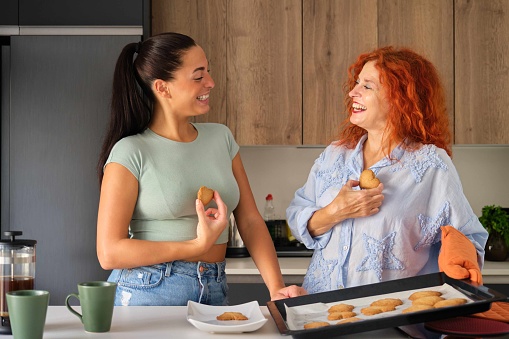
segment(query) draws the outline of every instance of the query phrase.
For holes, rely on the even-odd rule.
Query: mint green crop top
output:
[[[239,189],[232,170],[232,161],[239,149],[230,130],[224,125],[212,123],[192,123],[199,134],[194,141],[186,143],[173,141],[158,135],[149,129],[139,134],[123,138],[115,144],[107,160],[106,165],[113,162],[123,165],[135,176],[139,184],[139,192],[129,229],[131,238],[158,241],[183,241],[196,238],[196,231],[198,220],[195,207],[195,202],[200,186],[207,186],[219,192],[228,209],[228,216],[237,206],[240,196]],[[224,230],[215,244],[220,244],[228,242],[228,229]],[[216,206],[213,200],[208,206]]]

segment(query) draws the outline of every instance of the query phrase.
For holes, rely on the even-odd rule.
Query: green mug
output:
[[[84,325],[85,332],[108,332],[111,327],[114,306],[114,302],[117,284],[112,282],[100,281],[78,283],[78,294],[72,293],[68,295],[65,302],[68,310],[79,318]],[[72,297],[78,298],[81,307],[82,315],[73,309],[69,302]]]
[[[43,335],[49,301],[49,292],[40,290],[19,290],[15,291],[6,292],[6,298],[10,323],[13,336],[14,339],[42,339]]]

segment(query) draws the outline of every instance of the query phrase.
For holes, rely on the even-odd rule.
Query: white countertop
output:
[[[509,261],[498,262],[490,261],[485,261],[484,267],[482,271],[483,279],[484,284],[509,284]],[[259,276],[260,274],[250,256],[244,258],[226,258],[226,272],[227,276],[251,276]],[[311,257],[280,257],[278,259],[283,276],[293,276],[295,281],[295,276],[304,276],[310,263]],[[285,283],[299,283],[294,281],[287,282],[285,278]]]
[[[187,306],[143,306],[115,307],[113,317],[112,326],[110,332],[102,333],[91,333],[85,332],[83,326],[78,318],[69,312],[65,306],[49,306],[44,333],[44,339],[66,339],[95,338],[126,339],[155,338],[191,338],[201,339],[212,338],[217,339],[258,338],[282,338],[266,306],[261,307],[263,315],[269,319],[260,329],[254,332],[244,333],[215,334],[201,331],[189,323],[186,318]],[[404,334],[396,329],[390,328],[381,330],[354,334],[341,337],[346,339],[363,338],[378,338],[382,339],[407,338]],[[12,335],[6,335],[1,337],[12,339]]]

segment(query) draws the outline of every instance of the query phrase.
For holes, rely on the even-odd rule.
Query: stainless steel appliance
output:
[[[237,225],[233,214],[231,214],[229,225],[229,237],[227,245],[226,257],[234,258],[237,257],[248,257],[250,256],[248,251],[244,244],[237,227]]]
[[[6,300],[5,296],[7,292],[21,290],[27,290],[34,289],[35,271],[35,264],[36,260],[35,247],[37,241],[34,240],[18,239],[14,237],[23,235],[21,231],[7,231],[3,233],[9,239],[0,239],[0,320],[0,334],[11,334],[11,330]]]

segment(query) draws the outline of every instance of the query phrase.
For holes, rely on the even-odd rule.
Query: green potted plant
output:
[[[505,209],[499,206],[493,205],[483,206],[481,218],[479,216],[479,221],[488,232],[489,236],[485,248],[485,259],[491,261],[502,261],[506,260],[509,253],[509,216]]]

